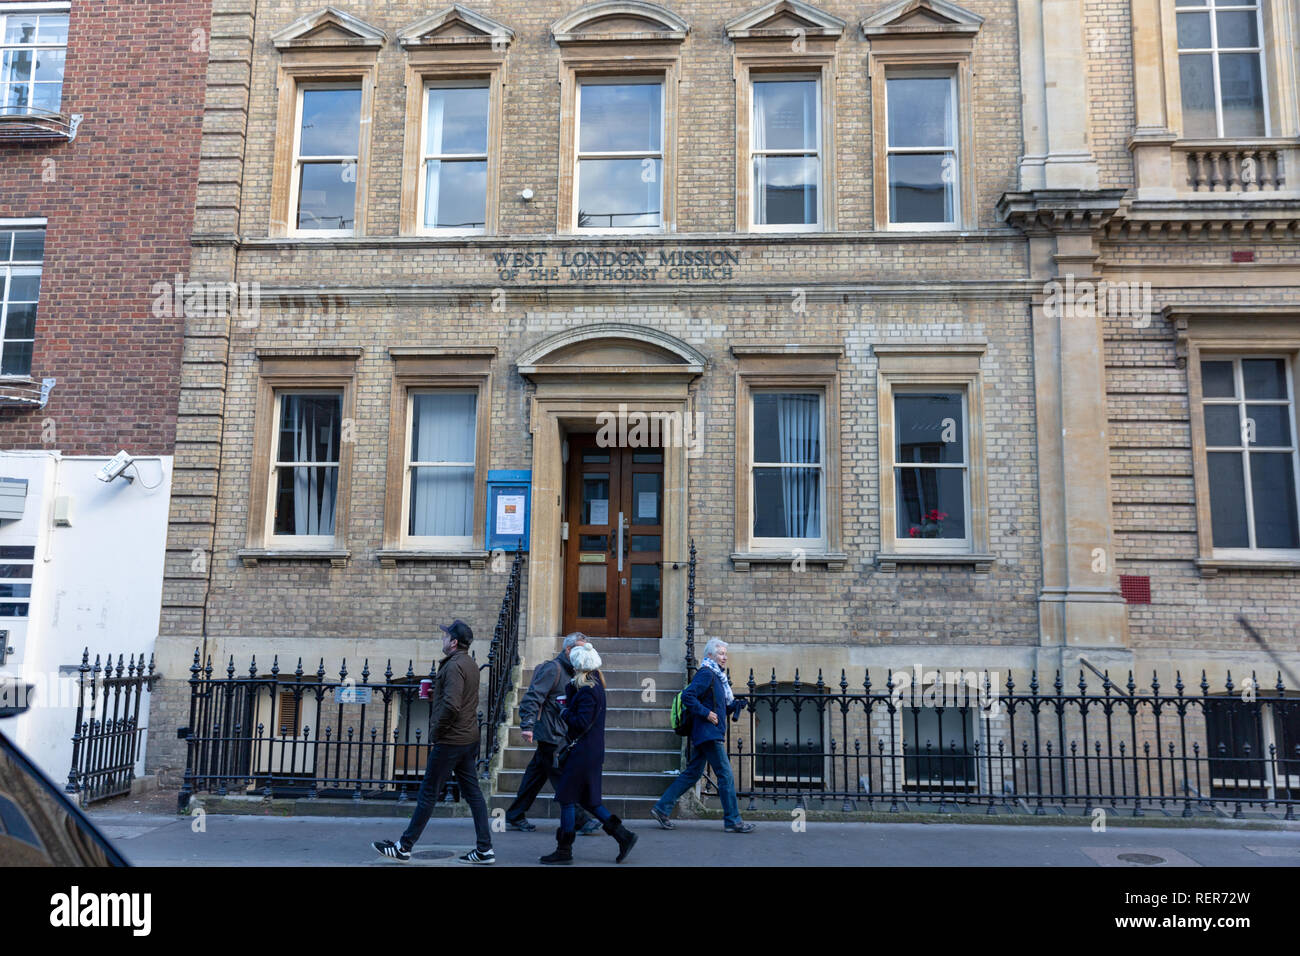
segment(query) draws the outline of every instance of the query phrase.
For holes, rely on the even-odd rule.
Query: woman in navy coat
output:
[[[561,807],[561,822],[557,832],[557,847],[555,852],[539,858],[542,864],[571,864],[576,825],[576,807],[580,805],[602,823],[603,829],[617,841],[620,850],[615,861],[623,862],[638,838],[602,805],[601,791],[606,713],[606,696],[603,676],[600,672],[601,660],[594,647],[589,644],[573,647],[569,659],[576,674],[566,689],[566,703],[562,715],[570,743],[556,794]]]

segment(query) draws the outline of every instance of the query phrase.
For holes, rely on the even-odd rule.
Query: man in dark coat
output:
[[[651,810],[651,814],[663,829],[676,829],[670,818],[677,801],[702,777],[706,763],[714,770],[724,814],[724,827],[727,833],[753,833],[755,825],[743,821],[740,815],[732,771],[725,749],[725,732],[723,722],[729,715],[735,721],[744,705],[735,699],[724,672],[727,661],[727,645],[716,637],[706,644],[703,664],[682,694],[682,702],[691,715],[690,739],[694,752],[693,758]]]
[[[525,816],[546,782],[550,782],[553,790],[558,790],[560,773],[554,766],[554,757],[557,745],[565,738],[565,728],[561,715],[560,699],[568,682],[575,674],[569,658],[573,648],[588,643],[582,632],[573,632],[565,637],[561,651],[554,659],[542,663],[534,671],[530,684],[519,705],[521,735],[526,741],[536,744],[536,749],[525,771],[515,800],[505,812],[507,829],[528,832],[536,830],[536,826],[527,820]],[[585,835],[600,832],[601,824],[579,807],[577,814],[578,833]]]
[[[469,626],[457,618],[450,626],[442,626],[444,658],[440,661],[436,673],[431,716],[433,744],[410,823],[398,842],[377,840],[371,846],[385,858],[406,862],[410,860],[410,851],[425,829],[433,808],[449,776],[455,774],[462,796],[471,808],[476,834],[476,848],[458,858],[459,862],[471,864],[491,864],[495,862],[487,806],[477,780],[477,761],[479,750],[479,731],[477,717],[479,689],[479,670],[467,651],[474,637]]]

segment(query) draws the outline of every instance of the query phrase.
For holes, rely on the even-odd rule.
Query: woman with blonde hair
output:
[[[542,864],[571,864],[576,822],[576,809],[579,805],[601,822],[604,831],[617,841],[619,849],[616,862],[623,862],[638,838],[602,805],[601,774],[603,765],[606,712],[606,696],[600,656],[591,644],[573,647],[569,660],[576,674],[566,689],[566,703],[562,714],[568,744],[556,757],[563,762],[556,798],[561,806],[561,821],[557,833],[557,846],[554,852],[540,858]]]

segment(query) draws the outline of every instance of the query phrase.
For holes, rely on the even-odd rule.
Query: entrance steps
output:
[[[673,698],[684,685],[683,672],[660,670],[659,638],[607,637],[591,639],[602,658],[607,700],[605,758],[602,786],[605,806],[616,815],[628,820],[645,820],[650,809],[680,769],[682,740],[669,726],[669,709]],[[499,768],[495,775],[490,807],[506,809],[514,798],[535,748],[521,736],[517,703],[511,710]],[[558,819],[558,806],[547,783],[527,815],[535,820]],[[532,676],[532,668],[523,671],[515,699],[522,698]]]

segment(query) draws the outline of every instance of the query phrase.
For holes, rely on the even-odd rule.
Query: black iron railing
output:
[[[417,675],[410,661],[405,674],[394,674],[390,659],[382,675],[373,675],[366,660],[357,680],[342,661],[336,676],[327,675],[323,659],[315,673],[304,671],[301,659],[292,673],[281,672],[277,655],[269,672],[260,672],[254,656],[246,674],[237,674],[233,655],[222,674],[215,673],[210,659],[201,666],[197,650],[190,671],[190,722],[178,732],[187,742],[187,761],[178,807],[183,813],[193,793],[234,794],[408,798],[418,789],[431,746],[433,664],[427,675]]]
[[[140,723],[141,701],[157,678],[152,655],[146,667],[143,653],[126,661],[120,653],[115,668],[110,654],[103,665],[98,654],[91,666],[87,647],[78,670],[78,699],[71,765],[65,792],[77,794],[82,805],[129,792],[132,783],[145,729]]]
[[[479,766],[480,774],[486,777],[490,771],[492,761],[500,749],[502,727],[508,716],[508,699],[514,685],[514,669],[519,663],[519,621],[521,606],[520,595],[522,579],[522,552],[516,552],[513,562],[488,655],[486,713],[480,716],[483,739],[480,749]]]
[[[746,706],[737,722],[729,722],[727,743],[739,794],[755,809],[761,802],[836,805],[845,810],[957,809],[959,805],[997,811],[1093,813],[1097,808],[1140,816],[1152,811],[1191,817],[1196,812],[1242,815],[1245,810],[1280,811],[1293,820],[1300,793],[1300,695],[1284,687],[1280,673],[1273,688],[1261,688],[1253,678],[1243,687],[1234,687],[1230,674],[1221,692],[1213,693],[1203,673],[1198,691],[1189,691],[1178,674],[1171,694],[1153,676],[1148,688],[1139,691],[1131,674],[1123,687],[1103,675],[1099,685],[1090,687],[1081,672],[1076,686],[1067,689],[1059,673],[1050,688],[1042,688],[1033,672],[1025,689],[987,672],[890,672],[883,686],[873,685],[869,670],[860,686],[851,688],[843,671],[837,685],[799,680],[756,682],[752,673],[739,696]]]
[[[344,660],[335,674],[327,674],[323,658],[315,673],[304,671],[301,657],[294,672],[282,672],[276,655],[269,672],[260,672],[254,656],[246,673],[237,673],[233,655],[223,673],[215,673],[210,659],[201,663],[197,649],[190,670],[190,717],[178,735],[187,741],[186,769],[178,803],[182,813],[195,793],[407,800],[418,790],[432,746],[434,664],[427,674],[416,674],[411,660],[404,674],[394,672],[390,659],[382,674],[373,674],[366,659],[358,676],[350,673]],[[482,740],[480,767],[485,773],[499,745],[499,728],[512,685],[511,671],[518,660],[518,625],[522,556],[515,556],[486,664],[487,676],[479,688],[484,705],[477,714]]]
[[[697,554],[695,544],[692,537],[689,547],[689,556],[686,613],[685,654],[686,678],[688,683],[692,678],[697,666],[695,655],[695,588],[697,564]]]

